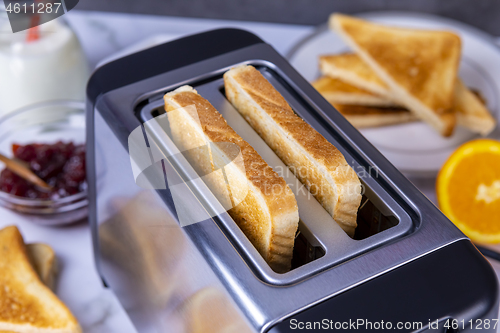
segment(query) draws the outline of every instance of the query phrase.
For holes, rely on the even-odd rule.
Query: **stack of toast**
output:
[[[0,332],[35,333],[78,333],[82,331],[77,321],[70,311],[56,296],[49,287],[53,288],[54,278],[57,268],[54,252],[47,244],[25,244],[19,231],[14,225],[0,230]]]
[[[233,130],[218,111],[192,87],[184,86],[166,94],[164,98],[172,139],[217,198],[232,204],[228,212],[239,227],[273,270],[281,274],[290,270],[295,237],[299,221],[299,212],[295,196],[284,179],[275,172],[250,145]],[[356,226],[357,213],[361,198],[360,180],[339,150],[330,143],[301,118],[297,116],[284,98],[258,70],[251,66],[239,66],[223,74],[226,96],[236,109],[308,189],[344,230],[352,237]],[[242,163],[232,163],[231,156],[242,155]]]
[[[419,120],[426,122],[444,137],[451,136],[457,124],[482,135],[487,135],[495,128],[496,122],[479,96],[466,87],[457,74],[461,55],[461,38],[452,32],[409,29],[384,26],[341,14],[331,14],[329,22],[330,28],[338,34],[354,52],[319,56],[319,65],[322,76],[312,84],[326,99],[356,127],[361,128],[392,125]]]

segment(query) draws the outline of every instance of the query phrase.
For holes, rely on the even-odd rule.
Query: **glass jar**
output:
[[[44,101],[63,99],[84,100],[86,83],[90,73],[88,64],[76,35],[63,19],[59,18],[41,25],[37,27],[39,39],[28,41],[28,30],[12,33],[11,27],[4,9],[0,13],[0,116],[19,108]]]

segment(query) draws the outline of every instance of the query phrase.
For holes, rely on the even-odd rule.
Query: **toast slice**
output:
[[[57,275],[58,269],[57,259],[54,251],[49,245],[41,243],[35,243],[31,244],[27,244],[26,247],[28,256],[32,265],[40,279],[46,286],[53,291],[54,291],[56,275]]]
[[[391,92],[387,86],[376,74],[358,55],[351,53],[346,53],[342,54],[324,56],[320,57],[320,67],[324,75],[333,77],[370,92],[380,94],[380,96],[390,96]],[[454,95],[454,108],[456,115],[458,124],[474,132],[483,135],[489,134],[496,127],[496,121],[485,106],[483,102],[480,98],[464,85],[462,81],[458,79],[455,84]],[[391,96],[388,101],[395,97]]]
[[[274,271],[285,272],[290,269],[295,235],[299,221],[298,208],[294,194],[283,179],[260,157],[257,152],[230,127],[218,111],[205,99],[199,95],[192,87],[184,86],[164,96],[165,104],[173,140],[181,151],[185,151],[194,154],[185,154],[188,160],[200,174],[212,174],[224,168],[226,173],[225,177],[214,177],[207,179],[207,185],[218,198],[226,189],[234,199],[242,197],[237,192],[243,189],[247,189],[242,200],[227,211]],[[233,164],[228,157],[234,154],[234,143],[239,147],[243,160],[243,164]],[[230,184],[225,182],[226,176]],[[196,147],[208,147],[200,149]]]
[[[21,333],[78,333],[82,332],[77,321],[68,309],[40,280],[30,263],[22,236],[14,225],[0,230],[0,331],[11,331]]]
[[[361,198],[361,190],[360,181],[355,172],[349,165],[340,151],[302,119],[296,115],[286,101],[258,70],[251,66],[241,66],[232,69],[224,74],[224,84],[227,98],[264,140],[307,188],[345,231],[352,236],[356,226],[357,213]]]
[[[364,128],[378,127],[394,125],[410,122],[418,120],[416,116],[406,109],[402,107],[397,107],[395,103],[385,98],[354,86],[339,79],[326,76],[324,76],[311,83],[318,91],[328,101],[354,126],[359,129]],[[369,72],[372,69],[368,68]]]
[[[379,107],[371,107],[359,105],[350,105],[334,104],[333,106],[354,126],[358,129],[396,125],[416,121],[419,119],[412,113],[405,108],[397,107],[391,107],[387,108]]]
[[[492,132],[496,125],[496,120],[491,114],[485,106],[484,102],[476,94],[466,87],[462,81],[458,79],[455,86],[454,103],[457,116],[457,121],[460,126],[467,128],[472,131],[485,136]]]
[[[457,119],[453,111],[453,100],[454,88],[461,52],[461,41],[458,35],[445,31],[430,31],[400,28],[383,26],[340,14],[332,14],[329,21],[330,27],[336,31],[346,42],[372,69],[377,75],[390,89],[398,101],[436,129],[442,136],[451,136]]]
[[[339,79],[327,76],[323,76],[316,80],[312,84],[321,95],[332,104],[358,105],[384,107],[391,107],[396,105],[394,103],[386,98],[380,96],[347,83]]]
[[[319,65],[321,73],[326,76],[340,80],[346,83],[377,95],[387,100],[387,102],[392,102],[397,105],[397,101],[393,101],[392,100],[394,97],[389,88],[367,64],[355,53],[340,53],[342,54],[324,55],[319,57]]]

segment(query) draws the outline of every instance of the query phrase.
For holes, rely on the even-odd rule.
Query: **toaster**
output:
[[[103,65],[94,72],[87,86],[87,160],[89,212],[96,266],[104,284],[114,292],[139,332],[278,332],[335,330],[348,331],[466,332],[470,331],[495,332],[498,320],[498,283],[491,266],[469,240],[408,180],[392,165],[269,45],[251,33],[236,29],[219,29],[182,38],[129,55]],[[271,269],[208,189],[171,140],[162,95],[183,85],[191,85],[221,113],[231,127],[251,145],[290,185],[297,181],[279,159],[227,100],[224,93],[223,74],[232,67],[243,64],[255,66],[286,99],[295,112],[340,150],[361,180],[363,191],[355,237],[348,237],[315,199],[303,191],[296,194],[300,217],[291,271],[278,274]]]

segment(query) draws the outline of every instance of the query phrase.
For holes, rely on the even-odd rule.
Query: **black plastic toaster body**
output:
[[[322,331],[326,330],[463,332],[476,330],[494,332],[498,316],[498,287],[496,277],[490,265],[467,238],[270,46],[251,33],[234,29],[221,29],[179,39],[116,60],[97,69],[90,79],[87,91],[87,168],[89,184],[90,218],[97,268],[105,284],[115,292],[140,332],[187,332],[193,321],[190,299],[207,288],[214,288],[222,292],[235,311],[231,316],[240,316],[247,326],[258,332]],[[169,138],[162,98],[164,94],[186,84],[191,85],[221,113],[231,127],[256,149],[269,165],[283,173],[286,167],[225,98],[222,74],[241,63],[255,66],[285,98],[294,111],[340,150],[361,179],[364,190],[355,238],[348,237],[316,201],[297,198],[301,220],[295,245],[292,271],[282,274],[273,272],[228,214],[217,208],[209,192]],[[198,223],[186,223],[184,216],[195,216]]]

